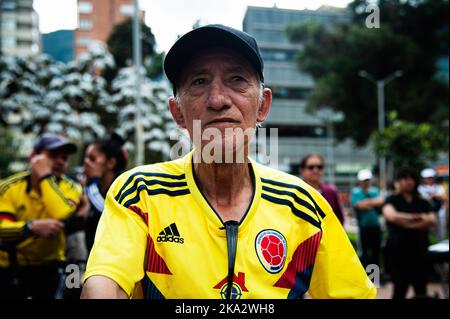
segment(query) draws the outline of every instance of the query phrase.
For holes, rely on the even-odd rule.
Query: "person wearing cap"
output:
[[[297,177],[263,166],[247,157],[252,134],[240,135],[244,131],[252,132],[268,115],[272,99],[271,90],[264,87],[263,62],[256,40],[248,34],[223,25],[207,25],[189,32],[176,41],[164,60],[165,73],[173,85],[174,95],[169,100],[169,107],[174,119],[180,127],[187,130],[194,145],[193,151],[181,158],[173,161],[138,167],[119,176],[108,191],[103,212],[98,225],[95,241],[88,260],[83,289],[82,298],[210,298],[214,299],[261,298],[303,298],[307,292],[312,298],[375,298],[376,290],[359,261],[339,221],[324,198],[315,190]]]
[[[426,168],[421,171],[421,182],[418,187],[418,191],[422,197],[429,201],[432,207],[433,211],[437,212],[438,219],[437,232],[437,240],[443,240],[446,235],[447,226],[446,209],[445,205],[447,200],[446,192],[443,186],[436,182],[436,171],[431,168]]]
[[[53,298],[58,284],[58,268],[64,259],[65,245],[64,240],[64,221],[74,214],[77,208],[82,192],[81,186],[64,175],[67,168],[69,155],[76,152],[76,145],[57,135],[45,134],[37,139],[29,159],[29,170],[13,175],[0,183],[0,241],[4,250],[0,250],[0,298],[28,298],[49,299]],[[17,279],[19,286],[7,284]]]
[[[380,219],[381,212],[380,209],[385,200],[380,196],[378,188],[371,185],[373,176],[370,170],[365,169],[359,171],[357,175],[358,186],[352,189],[351,196],[351,205],[356,215],[359,231],[359,242],[361,250],[361,260],[364,267],[372,264],[380,266],[380,255],[382,235]]]
[[[426,288],[428,276],[428,262],[429,230],[436,225],[436,214],[432,210],[430,203],[421,197],[417,190],[418,178],[416,171],[409,168],[400,168],[396,174],[396,180],[398,192],[386,198],[385,203],[382,208],[382,212],[385,219],[388,232],[386,244],[386,255],[392,281],[394,285],[392,299],[405,299],[409,286],[413,286],[416,298],[423,298],[427,296]]]

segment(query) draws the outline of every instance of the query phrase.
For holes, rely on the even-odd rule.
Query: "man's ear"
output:
[[[184,117],[182,113],[179,105],[176,99],[173,96],[169,98],[169,108],[172,115],[172,116],[177,124],[180,128],[186,129],[186,126]]]
[[[272,93],[270,89],[268,88],[264,88],[263,91],[263,96],[260,104],[258,109],[257,118],[257,122],[260,123],[264,122],[268,115],[270,110],[272,99]]]

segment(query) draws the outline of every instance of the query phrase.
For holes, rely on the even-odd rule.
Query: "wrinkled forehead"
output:
[[[250,62],[242,55],[233,49],[221,47],[211,47],[197,52],[185,65],[181,73],[179,84],[183,83],[185,79],[198,73],[213,67],[221,67],[225,70],[241,70],[242,72],[246,72],[252,75],[256,78],[258,78],[258,73]]]

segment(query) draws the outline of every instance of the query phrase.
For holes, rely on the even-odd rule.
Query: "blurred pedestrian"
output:
[[[373,264],[380,266],[380,258],[382,234],[380,218],[381,212],[381,207],[385,200],[380,196],[378,187],[370,185],[373,177],[371,170],[364,170],[358,171],[357,178],[359,186],[355,187],[351,193],[351,205],[355,213],[357,219],[359,231],[359,242],[361,250],[361,261],[364,267]]]
[[[446,200],[446,192],[443,186],[436,182],[436,171],[431,168],[426,168],[421,171],[421,183],[418,188],[420,195],[430,202],[432,207],[433,211],[437,212],[438,219],[437,220],[437,227],[436,232],[438,242],[439,241],[443,240],[446,236],[447,225],[446,210],[445,204]]]
[[[65,257],[64,226],[63,222],[76,212],[82,192],[81,186],[64,175],[67,168],[69,155],[76,152],[76,145],[59,136],[46,134],[38,138],[29,159],[29,170],[12,176],[0,184],[0,238],[3,248],[8,251],[0,251],[0,298],[15,298],[50,299],[54,298],[59,279],[59,271]]]
[[[85,230],[86,234],[86,246],[89,253],[93,245],[97,226],[102,212],[104,208],[106,194],[109,188],[117,176],[127,167],[128,155],[126,151],[123,147],[124,141],[118,134],[113,133],[110,137],[97,141],[88,146],[86,150],[84,162],[84,172],[87,178],[86,182],[85,191],[90,204],[91,208],[87,217]]]
[[[418,179],[416,172],[410,169],[400,169],[396,176],[396,181],[398,185],[398,193],[390,196],[386,200],[382,209],[383,215],[385,218],[388,231],[388,237],[386,245],[386,253],[390,267],[391,276],[394,286],[393,299],[404,299],[406,295],[409,285],[413,285],[416,298],[426,297],[426,290],[428,270],[427,257],[429,243],[428,234],[429,229],[436,224],[436,215],[432,210],[430,203],[421,197],[417,191]]]
[[[343,207],[338,195],[336,186],[332,184],[329,184],[322,182],[324,167],[324,160],[322,156],[318,154],[312,153],[307,155],[302,159],[300,163],[299,172],[304,181],[317,190],[325,198],[332,208],[334,212],[338,218],[341,224],[344,225],[345,220]]]

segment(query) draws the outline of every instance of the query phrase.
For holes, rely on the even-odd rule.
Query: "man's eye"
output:
[[[204,78],[200,78],[193,80],[192,84],[195,85],[201,85],[205,83],[206,82]]]
[[[233,81],[237,81],[237,82],[246,80],[241,76],[235,75],[237,76],[233,76],[232,79]]]

